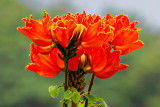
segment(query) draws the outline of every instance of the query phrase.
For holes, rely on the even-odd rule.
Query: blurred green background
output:
[[[43,18],[43,11],[39,11],[26,5],[25,6],[26,2],[19,1],[13,0],[0,0],[0,63],[0,107],[61,107],[60,101],[62,95],[59,96],[58,99],[52,99],[48,92],[48,87],[51,85],[62,85],[64,76],[62,72],[57,76],[52,78],[48,78],[42,77],[31,71],[26,71],[25,67],[30,61],[29,55],[30,51],[30,45],[31,41],[26,37],[17,31],[16,28],[19,26],[24,26],[24,23],[21,19],[25,17],[29,17],[30,14],[32,14],[34,19],[38,19]],[[145,43],[144,47],[131,53],[127,55],[123,56],[121,62],[128,64],[129,66],[125,71],[121,71],[117,73],[112,77],[108,79],[100,79],[96,78],[93,88],[92,93],[98,97],[102,97],[106,101],[109,106],[114,107],[160,107],[160,67],[160,36],[158,32],[150,32],[149,28],[143,26],[143,20],[138,27],[142,27],[143,30],[140,33],[140,39]],[[46,8],[47,12],[52,16],[66,14],[67,11],[76,12],[76,8],[70,5],[68,5],[71,0],[69,0],[60,4],[59,6],[58,4],[50,8]],[[104,8],[100,13],[104,15],[109,12],[113,15],[117,14],[116,11],[112,11],[112,9],[108,11]],[[131,13],[130,17],[131,21],[135,20],[139,20],[136,15]],[[86,79],[87,83],[88,83],[90,75]],[[37,4],[31,4],[36,5]]]

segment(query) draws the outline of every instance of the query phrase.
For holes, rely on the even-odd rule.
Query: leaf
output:
[[[80,93],[78,92],[74,92],[72,98],[72,99],[74,103],[78,103],[81,97]]]
[[[70,99],[73,95],[72,91],[68,90],[64,92],[64,99]]]
[[[52,98],[57,98],[59,94],[59,90],[57,86],[58,85],[54,86],[53,85],[49,87],[49,92]]]
[[[76,88],[72,88],[73,93],[74,92],[78,92]]]
[[[65,102],[65,99],[64,99],[59,102],[63,103]]]
[[[64,89],[64,87],[60,87],[59,90],[60,91]]]
[[[106,103],[102,98],[98,98],[98,100],[97,101],[101,103],[99,104],[105,107],[108,107]]]
[[[64,99],[59,102],[67,104],[71,103],[71,99]]]
[[[94,95],[90,95],[90,93],[87,97],[90,102],[92,103],[96,103],[97,99]]]
[[[71,99],[66,99],[65,102],[65,104],[67,104],[71,103]]]
[[[81,103],[78,103],[78,107],[84,107],[85,106],[85,102]]]
[[[88,107],[93,107],[94,105],[92,102],[88,101]]]
[[[84,101],[88,98],[87,97],[86,95],[82,95],[81,97],[82,101]]]

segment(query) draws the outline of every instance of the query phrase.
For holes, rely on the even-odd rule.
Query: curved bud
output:
[[[56,26],[52,25],[54,26],[51,26],[50,31],[51,29],[52,38],[53,42],[57,42],[57,41],[56,37],[53,31],[56,29]]]
[[[77,24],[77,26],[74,30],[72,34],[71,40],[76,41],[79,45],[82,35],[84,35],[85,31],[86,33],[87,28],[82,24]]]
[[[80,58],[79,64],[79,68],[84,68],[87,63],[87,57],[84,53]]]
[[[87,57],[87,63],[84,67],[83,69],[85,73],[92,73],[91,69],[93,69],[91,67],[92,63],[92,59],[90,55]]]
[[[89,56],[88,58],[88,56],[84,54],[80,57],[79,68],[83,69],[84,72],[89,73],[91,72],[91,60]]]

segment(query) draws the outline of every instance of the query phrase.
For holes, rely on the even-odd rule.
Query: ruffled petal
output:
[[[57,39],[57,40],[63,47],[67,47],[69,43],[69,39],[67,39],[67,29],[63,27],[58,27],[53,31]]]
[[[135,21],[132,23],[129,22],[129,20],[128,16],[126,16],[122,14],[123,15],[119,15],[115,17],[115,18],[109,15],[107,15],[105,23],[111,25],[114,29],[113,28],[114,32],[114,36],[113,41],[110,42],[113,47],[115,50],[119,50],[121,51],[121,55],[124,55],[129,53],[132,52],[132,51],[142,47],[143,46],[143,42],[138,40],[139,38],[139,30],[140,32],[141,28],[135,28],[135,25],[140,22],[139,21]],[[115,22],[110,22],[110,20],[115,20]]]
[[[105,71],[106,72],[102,71],[103,72],[105,73],[93,72],[95,76],[99,78],[104,79],[108,78],[112,76],[118,71],[126,69],[128,66],[129,65],[121,64],[117,67],[115,68],[117,69],[110,71],[107,72]]]
[[[137,41],[135,42],[130,44],[119,46],[115,46],[114,49],[117,50],[121,50],[122,53],[120,54],[125,55],[133,51],[134,50],[138,49],[142,47],[143,47],[144,43],[141,41]]]
[[[57,53],[57,51],[53,51],[49,54],[45,55],[41,54],[38,52],[37,51],[37,44],[36,46],[33,42],[31,46],[32,51],[30,55],[32,63],[27,66],[26,67],[27,70],[29,70],[33,71],[38,74],[45,77],[51,77],[55,76],[60,73],[61,70],[58,66],[55,60],[55,59],[52,58],[50,54],[52,54],[56,55]]]
[[[95,48],[88,50],[86,50],[86,54],[91,57],[91,70],[94,74],[96,76],[99,78],[104,79],[104,78],[108,78],[115,74],[116,72],[127,68],[127,65],[123,64],[119,64],[120,60],[120,53],[122,52],[118,51],[115,51],[111,53],[111,51],[112,47],[109,45],[103,45],[103,46]]]

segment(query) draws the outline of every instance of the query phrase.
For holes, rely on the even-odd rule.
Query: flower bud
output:
[[[82,36],[83,36],[87,29],[84,25],[80,24],[77,24],[77,26],[74,30],[72,34],[71,40],[75,41],[75,43],[76,41],[78,45],[79,44]]]
[[[79,68],[83,69],[84,72],[89,73],[90,73],[91,69],[91,62],[89,57],[86,57],[88,56],[84,54],[80,57]]]

